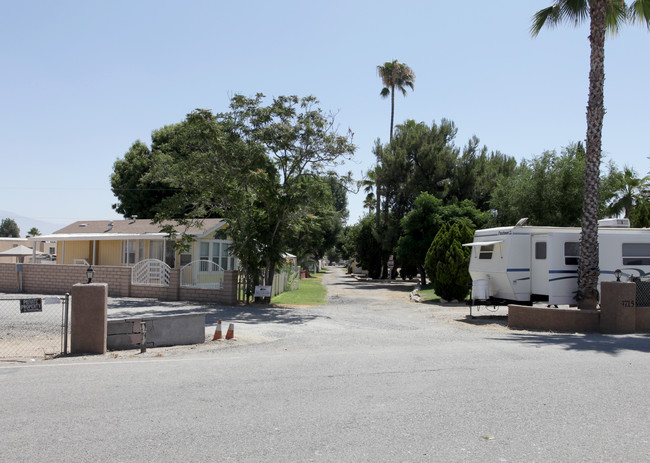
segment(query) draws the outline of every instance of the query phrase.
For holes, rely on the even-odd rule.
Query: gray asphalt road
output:
[[[318,308],[251,308],[230,314],[237,321],[237,342],[215,342],[194,348],[151,350],[143,357],[136,353],[60,359],[17,365],[0,365],[0,459],[6,461],[374,461],[647,461],[650,448],[649,425],[650,336],[644,335],[613,336],[507,331],[501,319],[466,320],[467,308],[408,303],[408,285],[356,281],[336,269],[326,277],[331,302]]]

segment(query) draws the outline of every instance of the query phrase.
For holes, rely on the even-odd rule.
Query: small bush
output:
[[[446,223],[436,236],[430,247],[425,260],[425,269],[430,278],[435,292],[442,298],[448,300],[456,299],[463,300],[469,294],[469,284],[471,280],[468,269],[471,253],[471,249],[467,247],[463,248],[461,244],[473,241],[473,232],[463,221],[450,226]]]

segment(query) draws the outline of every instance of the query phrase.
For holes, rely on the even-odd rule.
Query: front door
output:
[[[532,245],[531,256],[531,270],[530,274],[531,282],[531,294],[540,295],[548,296],[549,292],[549,282],[548,245],[548,235],[534,235],[531,241]]]

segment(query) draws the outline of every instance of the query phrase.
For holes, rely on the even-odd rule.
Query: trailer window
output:
[[[494,246],[495,245],[487,245],[485,246],[481,246],[480,249],[479,255],[479,259],[491,259],[493,254]]]
[[[535,245],[535,259],[541,260],[545,260],[547,256],[547,243],[545,242],[536,242]]]
[[[650,265],[650,243],[623,243],[622,247],[623,265]]]
[[[579,260],[580,252],[579,242],[565,242],[564,245],[565,265],[577,265]]]

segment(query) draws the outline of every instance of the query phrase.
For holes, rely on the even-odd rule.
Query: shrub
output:
[[[471,253],[471,249],[467,247],[463,248],[461,244],[473,241],[473,231],[463,221],[452,225],[445,224],[434,239],[430,247],[425,260],[425,267],[436,293],[442,298],[448,300],[456,299],[463,300],[469,294],[469,284],[471,280],[468,269]]]

